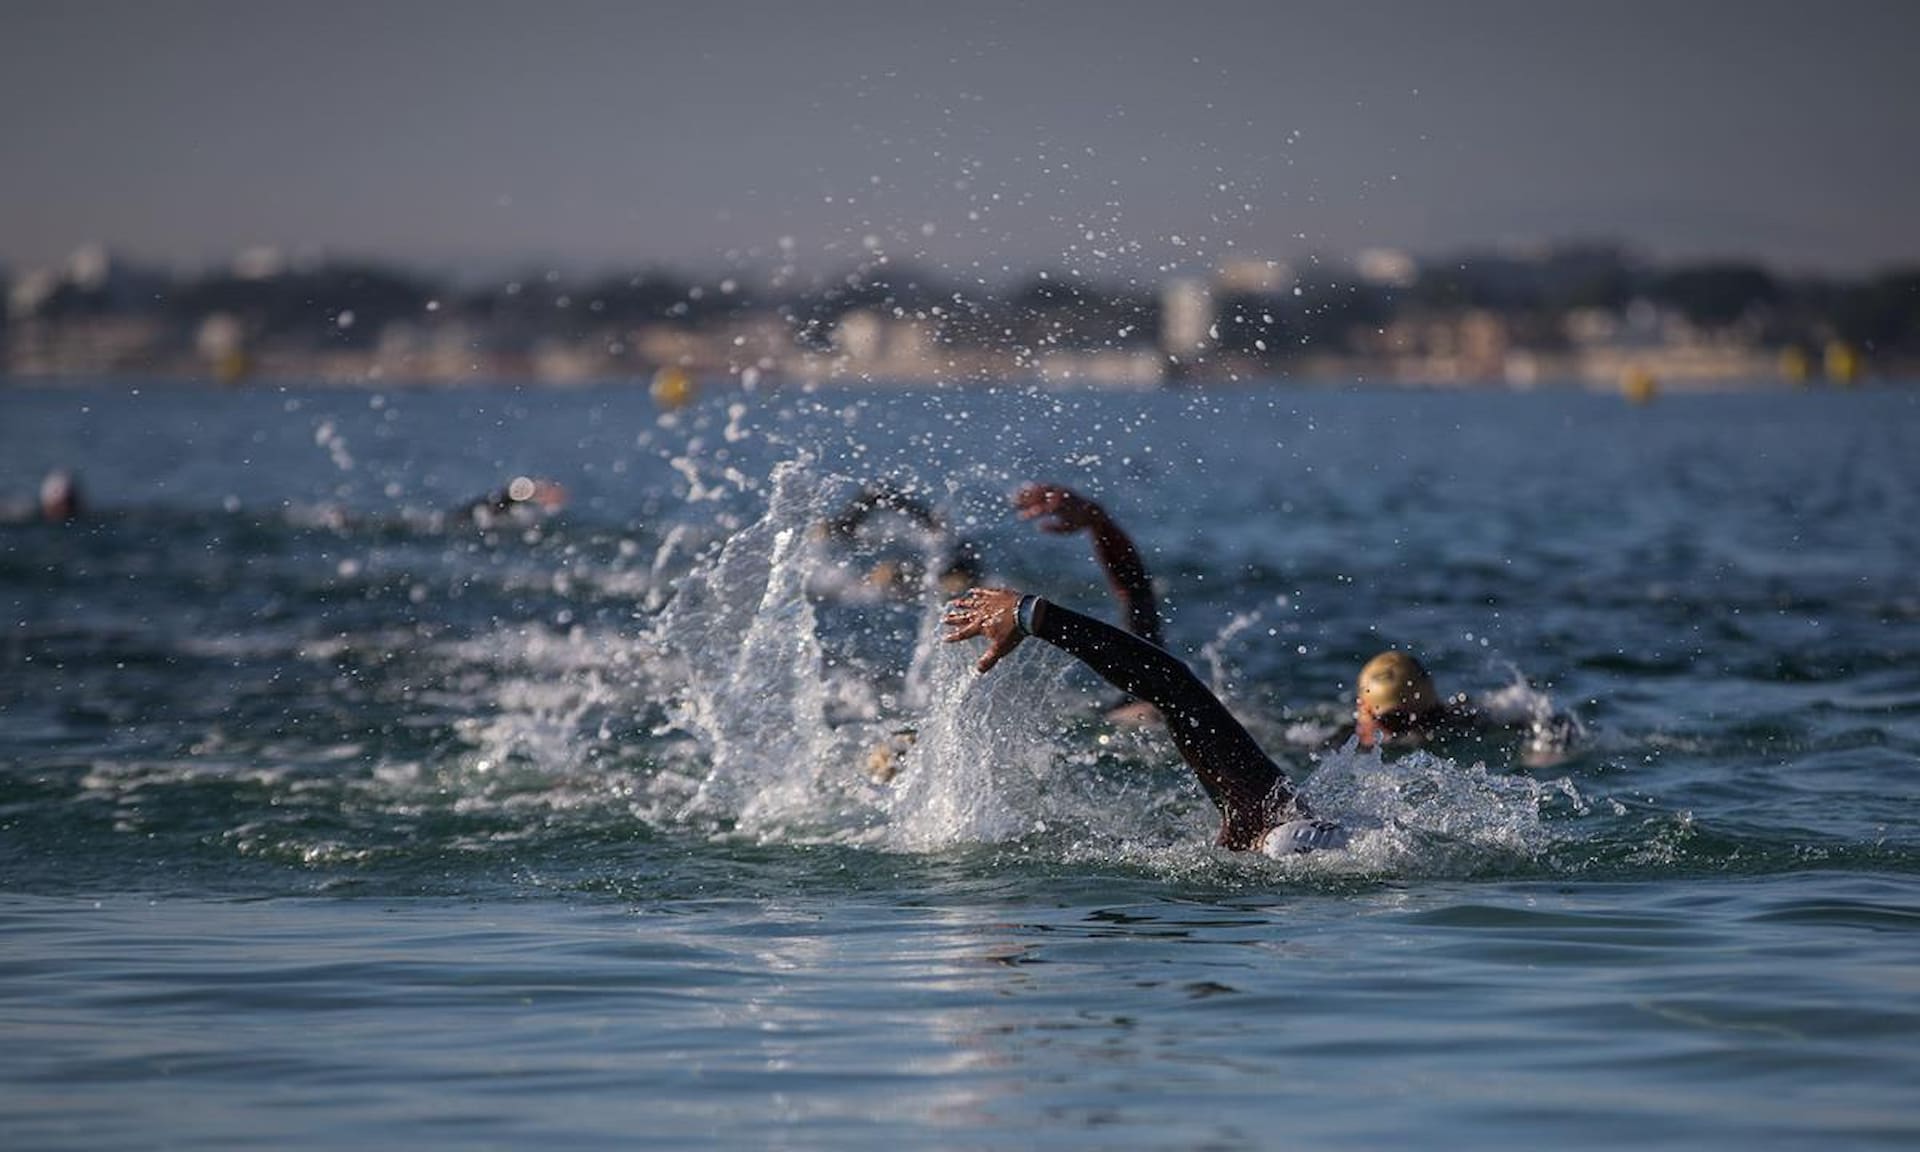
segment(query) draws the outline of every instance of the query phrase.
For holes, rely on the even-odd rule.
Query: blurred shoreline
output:
[[[632,384],[651,388],[670,407],[704,388],[997,386],[1020,380],[1046,387],[1148,389],[1172,386],[1370,385],[1528,389],[1570,387],[1647,397],[1659,390],[1731,390],[1920,379],[1920,269],[1897,269],[1853,281],[1786,279],[1748,262],[1656,268],[1606,244],[1420,262],[1400,252],[1373,251],[1299,268],[1274,260],[1241,260],[1200,274],[1108,285],[1048,271],[1001,290],[958,291],[935,275],[878,261],[832,279],[800,283],[790,273],[701,279],[659,270],[578,280],[552,272],[461,288],[394,266],[363,263],[290,264],[270,252],[251,252],[230,267],[192,276],[130,264],[97,247],[78,250],[64,268],[12,276],[0,338],[0,385],[126,377],[248,385],[462,386],[507,381],[545,385]]]

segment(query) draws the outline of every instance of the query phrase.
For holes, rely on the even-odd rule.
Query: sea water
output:
[[[1637,407],[1608,396],[1285,388],[1119,394],[998,389],[715,392],[664,413],[640,389],[232,390],[125,382],[0,392],[0,483],[23,504],[48,468],[75,468],[88,506],[79,522],[0,527],[0,1139],[9,1148],[298,1147],[1912,1147],[1920,1133],[1920,397],[1912,388],[1671,396]],[[1168,640],[1327,813],[1356,830],[1351,850],[1278,861],[1213,848],[1217,817],[1162,733],[1103,720],[1112,691],[1037,641],[981,677],[977,645],[940,645],[938,570],[957,539],[978,550],[987,579],[1118,620],[1086,539],[1038,533],[1006,499],[1026,480],[1066,483],[1103,502],[1139,543],[1160,593]],[[1515,736],[1383,756],[1331,745],[1360,662],[1387,646],[1415,650],[1440,683],[1518,722]],[[460,506],[523,473],[562,483],[569,503],[546,519],[476,524]],[[845,539],[821,529],[873,483],[912,491],[942,530],[897,517]],[[910,739],[889,783],[867,773],[874,748]],[[1574,724],[1573,745],[1528,738],[1529,719]]]

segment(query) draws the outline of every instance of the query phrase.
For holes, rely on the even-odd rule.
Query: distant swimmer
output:
[[[971,542],[951,532],[937,512],[917,495],[883,480],[868,484],[835,516],[821,524],[822,535],[847,547],[883,534],[872,527],[877,518],[892,517],[904,522],[930,555],[934,582],[943,595],[952,595],[981,579],[982,571],[978,548]],[[928,570],[926,556],[891,554],[881,556],[863,576],[861,581],[870,587],[902,596],[916,595]]]
[[[531,524],[546,515],[563,508],[567,501],[567,492],[558,482],[521,475],[514,477],[505,487],[470,501],[455,510],[453,517],[470,521],[484,530]]]
[[[0,523],[21,524],[40,522],[51,524],[70,524],[82,518],[84,508],[78,480],[70,470],[57,469],[44,475],[34,501],[12,501],[0,506]]]
[[[1103,506],[1069,488],[1055,484],[1032,483],[1016,492],[1011,500],[1022,519],[1036,521],[1041,530],[1064,536],[1084,531],[1091,536],[1096,560],[1101,564],[1129,631],[1151,644],[1163,646],[1160,615],[1152,583],[1137,546]],[[1128,696],[1107,707],[1108,718],[1118,723],[1151,723],[1155,718],[1150,705]]]
[[[1567,750],[1578,732],[1578,723],[1562,713],[1543,717],[1498,717],[1474,703],[1464,694],[1440,699],[1430,674],[1417,658],[1403,651],[1389,650],[1372,657],[1362,668],[1356,681],[1354,721],[1341,729],[1326,743],[1331,747],[1343,746],[1350,737],[1362,748],[1415,747],[1484,736],[1500,730],[1526,729],[1530,735],[1528,757],[1542,763]]]
[[[84,508],[78,481],[73,473],[62,468],[48,473],[43,479],[39,491],[40,518],[47,523],[71,523],[81,518]]]
[[[1151,642],[1033,595],[1005,589],[974,588],[952,602],[944,618],[946,643],[984,637],[989,647],[976,666],[983,675],[1031,635],[1072,654],[1113,686],[1158,708],[1177,749],[1222,817],[1216,844],[1233,851],[1259,851],[1274,858],[1347,846],[1350,836],[1340,824],[1316,818],[1287,777],[1205,685],[1184,663]]]

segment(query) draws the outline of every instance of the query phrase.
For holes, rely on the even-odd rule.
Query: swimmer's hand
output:
[[[952,643],[983,636],[989,640],[989,647],[976,665],[978,672],[985,673],[1017,647],[1026,634],[1016,616],[1022,593],[1006,589],[973,588],[952,601],[943,619],[948,630],[943,637],[944,642]]]
[[[1095,526],[1104,515],[1103,509],[1096,503],[1063,486],[1037,483],[1027,485],[1013,495],[1012,502],[1022,519],[1031,520],[1039,519],[1038,528],[1053,534],[1070,534]]]

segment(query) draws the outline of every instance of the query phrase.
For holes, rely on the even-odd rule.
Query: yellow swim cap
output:
[[[1358,698],[1375,715],[1399,713],[1417,717],[1438,707],[1438,697],[1431,677],[1418,660],[1405,652],[1387,651],[1375,656],[1364,665],[1358,680]]]

